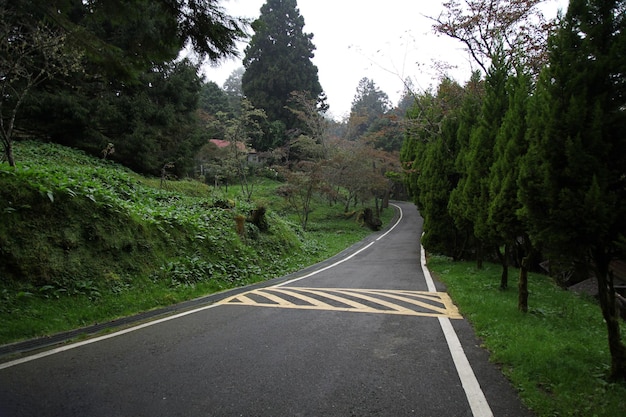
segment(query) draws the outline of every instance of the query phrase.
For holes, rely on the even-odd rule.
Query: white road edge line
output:
[[[458,374],[474,417],[494,417],[489,405],[464,351],[456,333],[448,317],[439,317],[439,322],[443,332],[456,368]],[[423,272],[429,292],[437,292],[431,275],[426,265],[425,249],[420,244],[421,256],[421,264]]]
[[[102,341],[119,336],[145,328],[158,324],[179,318],[218,306],[220,304],[213,304],[196,309],[187,311],[181,313],[145,323],[108,334],[83,341],[74,343],[56,348],[33,355],[28,356],[4,363],[0,363],[0,370],[39,359],[66,351]]]
[[[4,363],[0,363],[0,370],[15,366],[24,363],[32,361],[73,349],[119,336],[151,326],[179,318],[215,307],[222,304],[215,303],[207,306],[187,311],[160,319],[135,326],[106,335],[67,345],[56,348],[37,354],[28,356]],[[376,242],[372,242],[363,248],[347,257],[331,265],[308,274],[304,276],[275,286],[276,287],[282,286],[309,277],[338,265],[348,260],[372,246]],[[393,203],[392,205],[398,208],[400,212],[400,216],[398,220],[387,232],[375,240],[377,241],[384,237],[399,224],[402,219],[402,209]]]
[[[325,271],[343,263],[351,259],[360,253],[368,249],[378,241],[383,238],[395,228],[401,221],[403,217],[403,213],[401,208],[394,204],[390,204],[399,209],[399,218],[393,226],[386,232],[380,236],[374,241],[350,255],[332,264],[320,269],[314,271],[301,277],[296,278],[282,283],[272,287],[280,287],[302,280],[310,277]]]

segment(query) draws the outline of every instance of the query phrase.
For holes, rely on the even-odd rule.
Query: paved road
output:
[[[530,417],[509,385],[483,351],[466,321],[461,318],[440,283],[432,282],[420,267],[421,219],[413,204],[397,203],[403,217],[392,231],[379,233],[336,258],[311,269],[255,287],[225,294],[218,302],[182,314],[17,361],[0,364],[0,417],[35,416],[153,416],[429,416],[495,416]]]

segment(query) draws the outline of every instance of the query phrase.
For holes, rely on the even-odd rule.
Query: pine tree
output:
[[[624,169],[626,165],[626,106],[624,77],[626,66],[624,55],[626,38],[626,2],[622,0],[572,0],[557,33],[550,41],[550,62],[540,79],[529,119],[529,151],[524,161],[520,177],[520,197],[524,203],[523,214],[533,233],[543,245],[542,249],[554,259],[565,257],[570,260],[585,259],[593,270],[598,281],[598,292],[603,316],[607,326],[611,361],[611,377],[626,379],[626,347],[621,339],[619,321],[615,307],[615,293],[613,276],[609,269],[610,262],[617,255],[623,256],[623,250],[617,242],[626,235],[626,177]]]
[[[296,0],[269,0],[261,7],[261,15],[252,25],[255,32],[248,47],[246,48],[243,63],[246,70],[242,79],[243,92],[254,107],[264,110],[270,122],[279,121],[285,125],[286,130],[303,128],[296,116],[289,110],[285,108],[292,92],[305,92],[320,105],[320,110],[325,112],[324,94],[318,78],[318,70],[311,60],[314,56],[313,52],[315,48],[312,42],[313,35],[303,32],[304,20],[299,11]],[[263,149],[263,144],[256,144]]]

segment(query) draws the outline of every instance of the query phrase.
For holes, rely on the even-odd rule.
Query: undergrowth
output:
[[[238,188],[217,189],[192,180],[162,182],[158,179],[142,177],[112,162],[87,156],[82,152],[56,145],[33,142],[15,143],[16,169],[0,163],[0,321],[0,344],[49,334],[168,305],[217,291],[269,279],[295,271],[334,255],[370,232],[353,221],[342,220],[339,206],[333,207],[322,201],[314,206],[311,231],[304,232],[274,192],[279,183],[264,178],[256,187],[256,194],[251,203],[237,196]]]

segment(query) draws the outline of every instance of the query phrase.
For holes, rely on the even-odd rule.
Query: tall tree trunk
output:
[[[15,161],[13,151],[13,144],[12,140],[9,140],[5,145],[5,156],[7,157],[7,161],[10,167],[15,167]]]
[[[518,282],[518,310],[525,313],[528,313],[528,301],[529,297],[528,284],[528,274],[535,252],[529,236],[525,234],[523,236],[523,246],[518,240],[516,244],[516,249],[520,270]]]
[[[592,256],[595,267],[595,271],[598,284],[598,294],[603,317],[607,327],[609,347],[611,358],[611,365],[610,378],[616,380],[626,380],[626,347],[621,340],[619,317],[616,307],[616,295],[613,280],[613,275],[609,270],[610,256],[601,250],[596,250]]]
[[[476,268],[480,270],[481,269],[483,268],[483,245],[482,241],[478,241],[476,252]]]
[[[504,250],[504,255],[500,250],[500,248],[497,248],[497,254],[499,259],[501,263],[502,268],[500,286],[500,290],[508,290],[508,275],[509,245],[505,243]]]
[[[518,286],[518,310],[527,314],[528,310],[528,299],[529,295],[528,286],[528,273],[530,262],[531,254],[529,251],[522,259],[520,267]]]

